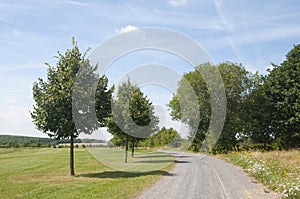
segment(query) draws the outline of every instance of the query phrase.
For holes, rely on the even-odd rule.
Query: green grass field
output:
[[[151,185],[169,171],[175,164],[171,162],[172,158],[155,153],[148,153],[144,160],[151,160],[151,154],[154,154],[152,158],[153,162],[160,163],[163,159],[168,163],[158,169],[150,172],[131,173],[122,171],[115,170],[101,163],[85,149],[75,149],[75,167],[76,177],[69,176],[69,149],[64,148],[54,149],[47,148],[33,149],[21,149],[0,149],[0,198],[133,198],[139,195],[142,190]],[[142,155],[137,150],[137,158]],[[142,171],[148,168],[146,164],[144,169],[142,166]]]
[[[131,153],[132,152],[128,151],[128,159],[127,163],[124,163],[124,150],[119,149],[115,148],[86,148],[94,157],[105,165],[110,167],[116,170],[122,171],[133,172],[147,172],[161,169],[165,167],[174,162],[174,157],[167,154],[161,153],[156,151],[136,150],[134,157],[131,157]]]
[[[300,150],[292,150],[290,151],[275,151],[265,152],[255,151],[249,152],[245,151],[241,152],[233,152],[229,154],[218,155],[219,157],[242,167],[251,175],[268,187],[275,191],[282,193],[285,197],[290,198],[300,199]]]

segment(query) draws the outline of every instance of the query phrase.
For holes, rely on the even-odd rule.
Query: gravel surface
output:
[[[209,156],[197,154],[179,152],[169,151],[162,151],[176,156],[176,166],[171,172],[160,180],[153,186],[143,192],[139,197],[141,199],[188,199],[192,198],[199,199],[216,199],[223,198],[234,199],[251,198],[255,199],[266,198],[282,198],[279,194],[270,191],[247,175],[239,168],[219,159]]]

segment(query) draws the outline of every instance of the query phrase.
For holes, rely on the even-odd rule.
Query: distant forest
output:
[[[59,144],[70,143],[69,139],[64,139],[56,140],[51,138],[31,137],[24,136],[4,135],[0,135],[0,148],[17,147],[48,147],[55,146]],[[102,143],[106,142],[104,140],[90,139],[76,139],[75,138],[74,143]]]

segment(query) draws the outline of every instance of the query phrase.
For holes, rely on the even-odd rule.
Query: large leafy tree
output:
[[[199,123],[196,135],[191,136],[195,138],[192,143],[192,149],[198,151],[201,147],[203,142],[206,137],[211,117],[211,104],[210,95],[206,83],[201,75],[198,71],[204,70],[208,71],[212,67],[217,67],[223,80],[226,94],[227,102],[226,117],[223,130],[215,147],[219,150],[230,150],[237,142],[236,135],[244,133],[244,118],[246,114],[244,111],[244,101],[252,90],[252,76],[242,65],[226,62],[216,66],[212,66],[208,64],[197,66],[196,70],[185,74],[183,78],[179,83],[179,87],[176,93],[168,105],[171,109],[171,115],[173,119],[180,120],[187,125],[191,126],[193,122],[197,122],[191,114],[188,118],[182,118],[181,113],[182,111],[180,106],[179,99],[188,94],[186,85],[182,82],[188,81],[197,96],[197,102],[200,114],[199,115]],[[208,143],[210,139],[217,139],[209,137],[207,141]],[[210,136],[214,136],[214,134],[209,134]],[[207,81],[214,81],[213,79]],[[187,99],[187,103],[190,103]]]
[[[294,147],[300,147],[300,141],[300,97],[300,43],[292,48],[286,55],[286,60],[279,65],[273,64],[273,68],[267,77],[265,84],[265,92],[266,96],[271,103],[270,110],[271,114],[271,118],[270,127],[271,127],[275,137],[279,143],[281,147],[285,148]]]
[[[172,128],[166,129],[168,128],[163,127],[158,133],[151,137],[151,140],[152,138],[154,142],[154,146],[163,146],[163,147],[168,145],[174,147],[179,147],[181,143],[179,142],[181,138],[179,133],[175,130]]]
[[[256,76],[247,71],[241,64],[236,64],[228,62],[218,64],[218,68],[221,74],[224,83],[227,101],[226,118],[223,130],[221,135],[215,148],[219,151],[227,151],[232,149],[236,145],[238,141],[236,136],[245,134],[247,131],[246,127],[250,121],[247,118],[247,113],[245,107],[247,98],[252,92],[255,87],[254,85]]]
[[[265,86],[265,77],[260,75],[256,74],[252,80],[252,90],[247,97],[244,103],[244,109],[245,113],[244,120],[248,122],[244,122],[245,133],[242,138],[245,144],[254,144],[258,146],[264,147],[266,150],[274,141],[273,131],[270,125],[271,121],[271,115],[273,111],[269,100],[266,95]]]
[[[201,75],[197,69],[209,70],[210,67],[213,67],[209,64],[203,64],[193,71],[186,73],[183,77],[179,82],[179,86],[176,93],[171,100],[168,105],[171,110],[170,114],[173,120],[181,121],[186,124],[190,127],[190,134],[190,139],[194,138],[192,144],[192,149],[196,151],[200,150],[201,144],[205,138],[208,129],[211,111],[209,96],[209,93],[205,82]],[[187,114],[188,118],[183,116],[185,112],[190,112],[190,109],[186,110],[181,105],[187,105],[187,107],[191,107],[198,108],[200,113],[199,115],[193,114]],[[196,95],[197,101],[195,102],[191,96],[190,96],[193,91]],[[198,127],[196,130],[192,128],[194,126]],[[189,89],[189,83],[193,90]],[[180,104],[180,100],[182,101]]]
[[[98,77],[95,73],[97,66],[91,66],[88,59],[85,58],[86,53],[81,54],[75,41],[73,38],[73,48],[66,50],[65,54],[58,53],[56,66],[51,66],[46,63],[48,67],[47,76],[46,80],[39,78],[37,82],[34,82],[33,89],[33,95],[35,102],[31,115],[36,128],[56,139],[70,138],[70,174],[75,176],[74,167],[74,139],[82,132],[87,133],[91,133],[104,123],[104,119],[108,114],[111,95],[111,91],[107,89],[107,78],[104,76],[97,81]],[[72,104],[74,100],[74,91],[77,75],[81,76],[79,79],[83,85],[83,83],[91,84],[88,88],[90,90],[79,89],[80,83],[77,82],[77,89],[75,89],[75,96],[77,95],[81,96],[80,99],[90,99],[90,100],[77,100]],[[89,123],[92,109],[90,107],[96,104],[97,114],[99,122]],[[73,112],[78,117],[86,119],[81,123],[75,125]],[[93,94],[93,98],[91,99],[90,94],[92,90],[96,90],[96,101],[94,104],[95,98],[95,94]],[[71,106],[79,107],[79,102],[84,102],[86,103],[78,110]]]
[[[112,101],[113,107],[111,116],[106,119],[108,130],[110,133],[114,135],[114,140],[118,141],[118,144],[125,144],[125,162],[127,162],[127,157],[129,145],[129,141],[131,140],[132,146],[132,157],[134,154],[134,146],[138,143],[136,142],[149,136],[158,130],[158,124],[159,120],[154,114],[154,107],[150,101],[142,92],[137,86],[131,84],[130,80],[129,80],[119,85],[116,98]]]

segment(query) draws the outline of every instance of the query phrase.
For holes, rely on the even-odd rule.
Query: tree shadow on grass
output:
[[[106,171],[98,173],[90,173],[77,175],[76,177],[80,177],[97,178],[133,178],[142,176],[155,175],[165,175],[163,176],[169,175],[169,173],[165,171],[159,170],[155,170],[157,171],[144,172],[136,173],[121,171]]]
[[[176,160],[169,159],[171,160],[152,160],[138,161],[132,163],[171,163],[175,161]]]
[[[165,157],[172,158],[172,156],[168,155],[150,155],[140,154],[136,154],[135,153],[134,158],[164,158]]]
[[[192,156],[185,155],[176,156],[179,158],[187,158]]]
[[[190,161],[179,160],[175,160],[175,163],[190,163]]]

